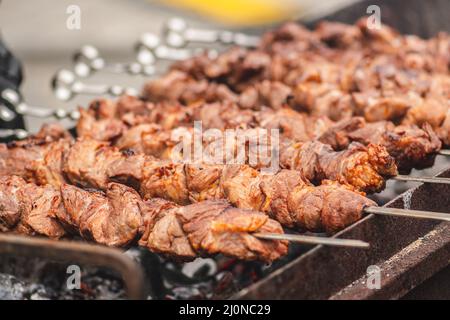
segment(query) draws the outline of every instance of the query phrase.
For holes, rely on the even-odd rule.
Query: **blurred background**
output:
[[[165,1],[143,0],[15,0],[2,0],[0,4],[0,32],[3,39],[10,49],[21,61],[24,67],[24,81],[20,90],[29,104],[45,107],[73,109],[78,105],[85,105],[93,98],[85,96],[76,98],[68,102],[61,102],[54,97],[50,85],[51,78],[59,68],[71,68],[71,58],[74,52],[85,44],[95,45],[107,60],[113,62],[129,62],[134,60],[133,47],[139,36],[145,32],[159,33],[164,22],[169,18],[175,16],[182,16],[190,26],[210,28],[227,28],[233,30],[243,30],[250,33],[258,33],[281,21],[292,19],[312,20],[319,15],[323,15],[355,1],[353,0],[335,0],[331,1],[299,0],[172,0]],[[143,77],[118,76],[109,74],[97,74],[85,82],[119,84],[139,89],[144,81]],[[77,5],[81,10],[81,30],[69,30],[66,26],[66,21],[70,15],[65,12],[70,5]],[[26,119],[27,127],[32,131],[38,130],[43,121],[32,118]]]
[[[62,102],[56,99],[50,87],[51,78],[60,68],[72,68],[71,59],[75,51],[85,44],[95,45],[107,62],[130,62],[135,60],[134,46],[140,35],[146,32],[160,33],[163,25],[170,17],[181,16],[186,20],[189,26],[204,28],[217,28],[259,34],[285,20],[297,20],[309,25],[323,17],[333,20],[349,22],[367,14],[367,6],[375,4],[381,7],[382,22],[386,22],[405,32],[415,33],[422,36],[434,35],[439,30],[450,31],[450,22],[446,11],[438,8],[448,8],[448,0],[410,0],[407,7],[404,0],[330,0],[324,1],[308,0],[122,0],[0,0],[0,34],[3,40],[24,65],[24,81],[21,87],[21,91],[26,101],[32,105],[51,108],[62,107],[70,111],[79,105],[85,106],[93,97],[79,96],[68,102]],[[100,73],[84,81],[88,83],[99,83],[118,84],[140,89],[145,79],[141,76],[134,77]],[[78,6],[81,14],[81,28],[77,30],[68,30],[66,23],[69,16],[66,9],[72,5]],[[25,118],[27,126],[31,131],[37,130],[44,121],[33,118]],[[163,63],[158,63],[158,68],[162,69],[166,67]]]

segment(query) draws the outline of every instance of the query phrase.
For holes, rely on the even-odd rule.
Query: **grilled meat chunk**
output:
[[[370,144],[366,147],[358,143],[351,143],[347,149],[339,152],[334,151],[330,146],[316,141],[305,143],[289,144],[282,147],[280,153],[280,160],[281,164],[284,168],[296,170],[300,171],[307,180],[317,183],[326,180],[338,181],[342,184],[346,184],[358,190],[365,192],[377,192],[382,190],[385,185],[385,180],[397,174],[397,169],[394,159],[390,156],[385,148],[379,145]]]
[[[59,238],[65,235],[65,230],[58,221],[57,217],[64,209],[61,199],[61,196],[57,189],[49,185],[41,187],[30,183],[25,182],[22,178],[15,176],[5,176],[0,178],[0,229],[3,231],[13,231],[29,235],[40,235],[52,238]]]
[[[149,101],[154,102],[168,101],[174,103],[180,103],[188,105],[193,103],[204,102],[213,102],[223,100],[236,102],[238,100],[238,96],[223,84],[211,83],[205,80],[197,81],[185,73],[180,71],[176,70],[169,72],[166,76],[149,81],[144,88],[144,98]]]
[[[350,133],[362,128],[366,125],[364,118],[360,117],[352,117],[352,118],[339,121],[328,128],[325,132],[321,134],[318,140],[325,144],[331,145],[333,149],[338,150],[342,150],[348,147],[351,142],[349,135]]]
[[[90,107],[86,110],[82,108],[79,108],[80,118],[76,125],[77,135],[99,140],[112,140],[120,136],[126,128],[125,124],[120,120],[114,117],[115,113],[102,114],[101,110],[109,108],[113,111],[116,106],[116,104],[109,100],[99,100],[92,102]]]
[[[405,125],[395,126],[392,122],[386,121],[367,123],[361,118],[355,118],[342,121],[326,130],[317,140],[332,146],[335,150],[341,150],[349,146],[352,141],[361,143],[365,145],[376,144],[384,147],[395,160],[398,168],[402,172],[408,172],[413,168],[424,168],[432,165],[436,154],[441,148],[442,144],[438,136],[427,122],[420,128],[415,125]]]
[[[434,162],[434,158],[437,152],[441,147],[441,142],[430,126],[426,123],[422,129],[414,125],[410,126],[403,125],[401,126],[395,126],[390,122],[379,122],[368,124],[364,127],[349,134],[350,140],[360,142],[364,144],[373,143],[384,146],[388,151],[396,160],[398,168],[402,172],[408,172],[413,168],[422,168],[430,166]]]
[[[160,199],[153,199],[145,202],[144,228],[145,230],[139,244],[146,247],[155,252],[171,255],[184,259],[192,259],[198,255],[202,256],[220,253],[226,255],[236,257],[245,260],[261,260],[270,262],[286,254],[288,245],[286,241],[267,241],[258,239],[251,235],[255,232],[268,233],[283,233],[282,228],[277,222],[258,212],[233,208],[224,200],[207,201],[190,205],[183,207],[179,207],[170,202]]]
[[[303,227],[304,225],[301,221],[297,222],[295,217],[287,219],[294,213],[289,206],[289,200],[304,188],[315,188],[311,183],[304,179],[300,172],[292,170],[283,170],[275,174],[262,174],[247,165],[204,165],[173,163],[166,162],[142,155],[124,156],[110,164],[106,174],[111,179],[130,184],[137,188],[144,199],[159,197],[181,204],[200,201],[224,198],[237,207],[247,209],[266,212],[282,223],[290,227]],[[319,188],[328,194],[342,193],[347,197],[352,195],[360,205],[354,207],[360,213],[354,213],[351,217],[360,217],[363,205],[373,205],[374,203],[347,187],[335,185],[331,186],[327,183]],[[334,231],[342,225],[342,221],[356,221],[344,216],[339,226],[321,224],[316,226],[318,230]],[[297,206],[308,206],[308,203],[298,203]],[[324,213],[320,210],[315,211],[319,216]],[[332,213],[337,216],[345,213],[337,212]],[[316,218],[321,221],[335,221]],[[291,181],[291,185],[286,185],[287,181]]]
[[[17,176],[2,176],[0,179],[0,183],[2,187],[0,189],[0,231],[5,232],[13,229],[19,222],[21,218],[22,213],[24,209],[23,200],[23,193],[22,191],[26,184],[26,182],[21,178]]]
[[[62,154],[69,146],[72,140],[71,135],[59,125],[44,125],[37,134],[21,141],[16,141],[6,144],[0,144],[0,176],[11,175],[17,175],[23,177],[27,180],[40,184],[48,184],[59,185],[64,179],[61,173],[61,158]]]
[[[368,122],[385,121],[422,126],[427,121],[445,142],[448,135],[444,122],[449,105],[450,79],[450,36],[442,32],[428,40],[408,35],[403,36],[390,27],[383,25],[377,31],[367,28],[367,19],[362,19],[354,25],[328,22],[320,23],[313,32],[299,25],[288,23],[275,30],[264,35],[260,47],[253,49],[232,48],[216,57],[202,55],[174,64],[169,74],[154,83],[166,82],[176,74],[179,83],[183,83],[187,91],[194,91],[194,86],[210,87],[225,84],[232,90],[239,93],[239,99],[234,96],[228,100],[246,108],[258,108],[265,106],[277,109],[289,98],[289,106],[317,117],[326,116],[335,121],[363,115]],[[171,90],[160,91],[159,102],[171,96]],[[218,98],[224,100],[226,95]]]
[[[105,193],[97,192],[91,192],[66,184],[61,187],[61,193],[64,205],[67,210],[57,217],[65,224],[78,231],[85,238],[109,246],[125,246],[131,243],[137,238],[139,229],[142,224],[142,220],[140,206],[141,199],[137,193],[132,189],[123,185],[115,183],[109,183],[106,187]]]
[[[85,239],[109,246],[128,246],[140,237],[139,244],[156,253],[161,253],[177,260],[191,260],[199,256],[222,254],[245,260],[260,260],[270,262],[287,254],[287,241],[258,240],[251,233],[283,233],[280,224],[259,212],[233,208],[225,200],[209,201],[182,207],[163,199],[152,199],[144,202],[133,189],[121,184],[109,183],[105,192],[80,189],[72,185],[63,184],[59,189],[50,185],[40,186],[29,183],[17,176],[0,177],[0,231],[45,236],[56,239],[66,235],[66,230],[71,233],[80,235]]]
[[[283,108],[278,110],[264,109],[257,114],[257,122],[260,127],[268,129],[276,129],[280,130],[280,136],[300,142],[304,142],[316,139],[322,135],[329,127],[333,122],[325,117],[311,117],[303,113],[300,113],[288,108]]]
[[[79,186],[106,190],[107,187],[108,179],[105,175],[105,173],[112,163],[116,160],[121,158],[122,154],[117,150],[109,147],[109,143],[90,139],[81,139],[76,142],[65,155],[63,167],[63,171],[69,181]]]

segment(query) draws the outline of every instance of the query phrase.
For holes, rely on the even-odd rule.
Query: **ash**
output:
[[[66,271],[69,264],[62,264],[35,259],[0,256],[0,300],[53,300],[60,299],[69,300],[80,299],[84,300],[89,299],[122,299],[127,297],[120,277],[111,271],[101,268],[81,267],[82,272],[80,289],[68,289],[67,284],[67,277],[70,276]]]
[[[205,259],[200,258],[188,263],[181,263],[165,259],[144,249],[135,248],[129,250],[125,253],[142,265],[146,275],[148,294],[147,299],[189,300],[196,299],[226,299],[287,263],[310,248],[299,245],[292,247],[287,257],[270,265],[254,261],[246,262],[221,256]],[[0,300],[50,300],[127,299],[126,290],[119,274],[105,268],[97,267],[80,266],[81,272],[81,284],[80,289],[68,289],[67,280],[70,275],[67,271],[67,267],[76,263],[59,263],[37,259],[7,256],[0,256]]]

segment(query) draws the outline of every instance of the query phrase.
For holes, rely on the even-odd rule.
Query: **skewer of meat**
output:
[[[304,180],[298,171],[290,170],[282,170],[274,174],[262,174],[247,165],[222,165],[180,164],[158,160],[144,155],[123,153],[103,142],[92,140],[78,140],[65,157],[63,171],[71,182],[85,186],[93,186],[102,189],[106,181],[111,180],[118,181],[134,187],[144,199],[159,197],[181,204],[217,199],[225,199],[238,208],[250,209],[266,213],[286,227],[314,231],[336,232],[360,219],[368,206],[372,213],[376,213],[376,203],[342,185],[335,182],[325,181],[317,187]],[[420,217],[427,216],[434,219],[450,220],[446,214],[420,212]],[[401,215],[406,215],[408,210],[401,210]],[[93,168],[100,162],[102,167]],[[83,163],[80,159],[90,159]],[[393,216],[400,213],[392,212]],[[384,208],[382,214],[387,214]]]
[[[324,180],[331,180],[348,185],[358,191],[368,193],[379,192],[384,188],[386,179],[397,175],[397,169],[394,160],[382,146],[369,144],[367,147],[355,142],[343,151],[334,151],[330,146],[318,141],[301,143],[285,139],[275,142],[267,131],[258,128],[239,130],[232,136],[221,132],[210,138],[199,136],[201,146],[201,159],[194,159],[195,150],[198,146],[198,139],[193,128],[183,127],[171,130],[165,130],[155,124],[142,124],[127,129],[113,144],[121,150],[131,150],[158,158],[181,162],[200,160],[204,162],[216,164],[241,160],[241,164],[247,164],[254,168],[276,171],[280,168],[296,170],[307,180],[317,184]],[[239,160],[242,151],[246,153]]]
[[[432,177],[422,177],[418,178],[398,175],[394,160],[383,146],[369,143],[365,146],[355,141],[341,151],[334,151],[330,146],[319,141],[301,143],[282,138],[280,145],[273,148],[274,142],[266,131],[258,128],[239,130],[231,137],[223,133],[214,132],[214,137],[208,137],[196,136],[193,128],[183,127],[172,130],[165,130],[154,124],[140,124],[127,129],[113,144],[121,150],[130,150],[163,159],[169,159],[173,161],[193,161],[196,146],[203,143],[205,148],[201,150],[201,159],[210,163],[226,163],[234,159],[240,150],[246,153],[241,162],[258,169],[265,169],[278,170],[278,164],[281,168],[296,170],[300,172],[305,179],[316,184],[327,179],[351,186],[356,190],[368,193],[378,192],[384,188],[386,180],[390,178],[403,181],[416,181],[430,183],[450,183],[449,179]],[[427,166],[426,162],[416,156],[421,166]],[[405,143],[411,146],[411,151],[416,152],[413,145]],[[272,156],[279,157],[275,162]],[[329,139],[333,138],[330,132]]]
[[[449,107],[450,77],[437,76],[427,79],[417,78],[413,84],[393,92],[392,88],[386,89],[372,89],[364,91],[347,92],[321,78],[302,82],[290,87],[276,81],[263,80],[254,84],[243,92],[238,94],[233,93],[222,84],[211,83],[204,80],[196,80],[181,72],[175,70],[163,77],[149,82],[144,89],[144,97],[150,101],[157,102],[166,101],[187,104],[198,102],[230,101],[242,108],[259,110],[263,105],[275,109],[280,109],[287,103],[296,110],[307,112],[313,116],[320,117],[326,116],[333,120],[347,119],[353,116],[363,116],[367,121],[372,122],[388,120],[398,122],[407,125],[415,124],[420,126],[426,123],[431,124],[444,144],[448,145],[450,137],[450,120]],[[391,74],[400,77],[402,73],[390,70]],[[424,83],[428,83],[428,88],[423,89]],[[342,72],[337,65],[336,72]],[[402,82],[413,81],[405,78]],[[372,68],[381,69],[378,65]]]
[[[181,207],[171,202],[161,199],[151,199],[144,202],[133,189],[121,184],[109,183],[104,192],[84,190],[66,183],[57,188],[49,185],[41,186],[25,182],[22,178],[15,176],[0,177],[0,231],[5,232],[14,232],[29,235],[39,235],[56,239],[71,235],[78,235],[87,240],[109,246],[123,247],[134,243],[138,240],[139,245],[157,253],[163,254],[178,260],[192,260],[200,256],[221,254],[245,260],[260,260],[268,262],[278,259],[287,253],[287,241],[279,240],[260,240],[252,234],[283,235],[283,231],[279,223],[271,219],[266,215],[255,211],[233,208],[226,201],[220,200],[203,202]]]
[[[253,128],[278,129],[282,139],[288,139],[297,142],[305,142],[313,140],[317,140],[330,145],[336,150],[347,148],[352,141],[367,144],[378,144],[386,148],[395,159],[400,171],[405,173],[416,167],[420,168],[432,164],[441,147],[439,139],[433,131],[426,123],[422,129],[414,125],[395,126],[392,122],[378,122],[369,125],[363,118],[357,117],[335,123],[325,117],[312,117],[288,108],[283,108],[278,110],[266,109],[260,111],[242,110],[233,103],[226,103],[203,104],[187,106],[147,103],[136,98],[124,96],[115,103],[109,100],[98,100],[92,103],[88,110],[80,110],[81,116],[77,126],[78,135],[85,136],[101,140],[112,141],[118,138],[130,127],[144,123],[159,123],[163,129],[170,129],[180,126],[192,126],[193,121],[201,121],[203,128],[217,128],[223,130],[230,128]],[[360,138],[362,129],[367,127],[365,139]]]
[[[181,204],[224,198],[237,207],[265,212],[285,226],[309,230],[324,230],[332,233],[360,219],[366,207],[371,206],[372,214],[375,210],[374,202],[338,183],[326,182],[317,188],[304,180],[299,172],[290,170],[282,170],[276,174],[262,175],[256,170],[244,165],[200,165],[178,164],[158,160],[148,156],[123,153],[104,142],[87,139],[76,141],[67,149],[52,149],[55,153],[53,158],[59,160],[49,163],[43,158],[29,166],[25,166],[27,177],[31,177],[36,184],[54,183],[54,187],[60,187],[61,182],[56,179],[48,181],[46,177],[61,176],[68,181],[83,187],[106,190],[110,179],[134,186],[146,200],[159,197]],[[441,214],[420,211],[420,216],[435,219],[446,219]],[[0,169],[3,176],[18,171],[15,167]],[[51,175],[37,175],[35,172],[55,172]],[[24,164],[9,162],[22,168]],[[48,148],[42,145],[37,145],[33,148]],[[401,214],[406,215],[409,210],[403,210]],[[398,211],[391,214],[398,215]]]
[[[13,151],[11,160],[18,154],[24,156],[9,162],[10,166],[1,169],[1,176],[8,177],[9,173],[22,174],[29,179],[40,184],[28,183],[16,176],[5,178],[4,191],[0,193],[1,210],[0,219],[2,232],[10,230],[31,235],[43,235],[53,238],[63,237],[69,231],[78,233],[87,238],[106,245],[122,246],[130,242],[135,232],[124,226],[135,225],[137,220],[136,207],[128,204],[136,199],[135,191],[125,186],[113,183],[107,184],[104,193],[82,190],[66,184],[64,174],[61,169],[64,153],[68,151],[73,141],[61,127],[54,125],[44,127],[38,134],[23,141],[16,148],[23,148],[22,152]],[[259,217],[239,218],[240,214],[257,214],[249,210],[227,210],[228,214],[219,217],[218,221],[225,217],[233,220],[228,225],[222,224],[225,229],[221,231],[220,226],[214,230],[214,234],[221,238],[227,232],[232,232],[234,228],[241,228],[234,231],[244,232],[240,223],[248,223],[254,233],[253,237],[267,239],[276,235],[276,230],[272,232],[263,226],[257,228],[249,222]],[[151,232],[147,229],[141,232],[148,237],[155,232],[162,234],[168,233],[166,227],[175,226],[172,215],[166,217],[166,211],[158,210],[157,216],[155,204],[161,203],[162,200],[149,199],[140,209],[153,212],[150,216],[143,215],[145,224],[152,226]],[[306,243],[338,246],[367,247],[367,244],[353,240],[322,238],[303,236],[290,236],[288,240]],[[194,205],[180,208],[174,203],[165,202],[164,210],[177,208],[182,213],[197,209],[211,217],[217,217],[220,212],[211,212],[206,209],[224,200],[207,201],[204,206]],[[145,240],[153,251],[169,253],[170,249],[153,235],[151,240]],[[211,247],[210,253],[228,253],[225,249]],[[66,206],[62,209],[59,194],[61,188],[63,201]],[[190,228],[202,236],[204,231]],[[242,241],[251,241],[250,237],[243,236]],[[156,223],[164,229],[154,229]],[[41,154],[42,158],[36,159],[35,154]],[[51,139],[62,139],[63,143]],[[228,249],[237,250],[238,246]],[[261,260],[269,260],[263,256]],[[197,250],[203,250],[200,245]],[[27,159],[27,152],[31,157]],[[93,200],[87,204],[88,199]],[[252,241],[256,246],[258,242]],[[231,250],[228,254],[233,255]],[[162,244],[163,248],[157,246]],[[257,248],[252,251],[257,252]]]
[[[317,116],[327,115],[334,120],[347,118],[353,115],[364,116],[370,121],[403,119],[404,124],[420,124],[427,122],[436,130],[444,143],[448,144],[449,128],[448,100],[450,79],[448,72],[450,37],[442,33],[430,40],[425,41],[413,36],[402,36],[384,25],[381,31],[371,30],[362,21],[356,26],[348,26],[336,23],[322,23],[315,32],[310,32],[294,24],[288,24],[265,36],[259,49],[249,51],[241,48],[233,48],[214,59],[202,55],[175,64],[172,71],[164,77],[151,81],[143,92],[148,99],[159,101],[176,100],[185,103],[201,100],[207,101],[225,99],[238,103],[243,107],[259,108],[262,104],[277,109],[291,96],[290,103],[296,108],[307,111]]]
[[[303,178],[299,172],[291,170],[283,170],[275,174],[263,175],[256,170],[246,165],[209,165],[176,163],[160,160],[141,154],[124,153],[104,142],[88,139],[80,139],[66,148],[49,148],[56,143],[49,142],[45,145],[35,145],[33,149],[44,150],[42,159],[35,159],[27,165],[17,163],[12,160],[8,162],[24,170],[26,178],[39,184],[53,183],[56,188],[62,183],[57,179],[48,179],[48,177],[60,176],[69,182],[82,187],[106,190],[109,181],[113,180],[128,184],[136,188],[144,199],[163,198],[183,205],[210,199],[227,199],[233,205],[240,208],[251,209],[268,213],[285,226],[313,230],[336,231],[361,218],[363,206],[374,205],[372,201],[336,183],[328,183],[316,188]],[[0,169],[2,175],[19,172],[15,166]],[[50,174],[35,174],[35,172],[53,172]],[[51,154],[45,154],[45,150],[53,150]],[[16,152],[9,154],[14,156]],[[51,163],[47,162],[51,158]]]

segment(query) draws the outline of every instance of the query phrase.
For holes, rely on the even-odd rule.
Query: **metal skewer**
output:
[[[449,178],[435,177],[413,177],[405,175],[398,175],[391,178],[391,179],[399,181],[405,181],[420,182],[424,183],[443,184],[450,184],[450,180]]]
[[[20,139],[18,140],[24,139],[29,136],[29,132],[23,129],[0,129],[0,139],[10,139],[15,138]]]
[[[72,120],[77,120],[80,116],[79,110],[68,111],[64,109],[60,108],[57,109],[45,108],[35,106],[31,106],[26,103],[17,91],[10,89],[5,89],[1,94],[2,98],[10,104],[15,110],[14,117],[10,117],[8,121],[12,121],[16,116],[16,114],[33,117],[40,118],[49,118],[54,117],[60,119],[68,118]],[[25,138],[28,134],[24,136],[25,130],[20,129],[21,131],[11,133],[21,139]],[[4,137],[6,137],[8,131],[4,130]]]
[[[251,235],[261,239],[274,240],[284,240],[309,244],[320,244],[325,245],[346,247],[365,248],[370,247],[369,243],[360,240],[346,239],[333,238],[309,236],[304,235],[284,234],[260,233],[255,233]],[[380,207],[368,207],[364,209],[365,213],[392,216],[397,216],[413,218],[430,219],[450,222],[450,214],[446,213],[416,210],[392,208]]]
[[[74,68],[74,72],[77,76],[85,78],[91,75],[95,72],[103,71],[112,73],[134,75],[138,75],[151,76],[155,74],[154,61],[150,62],[153,64],[143,64],[138,62],[124,63],[114,63],[116,64],[106,63],[105,58],[102,58],[97,48],[90,45],[85,45],[73,55]]]
[[[15,90],[9,89],[5,89],[1,94],[2,98],[12,105],[17,114],[22,115],[40,118],[49,118],[54,117],[60,119],[68,118],[72,120],[77,120],[80,115],[78,110],[67,111],[67,110],[60,108],[55,109],[49,108],[44,108],[35,106],[31,106],[24,102],[22,97]],[[24,130],[20,129],[19,134],[13,133],[15,135],[19,138],[24,138]]]
[[[179,48],[186,46],[191,42],[204,43],[219,43],[227,45],[236,45],[246,47],[256,47],[259,43],[261,37],[246,34],[238,32],[234,32],[222,30],[209,30],[189,27],[184,19],[177,17],[175,17],[168,20],[163,27],[163,32],[165,41],[169,46]]]
[[[297,242],[307,244],[319,244],[324,245],[344,247],[365,248],[369,248],[370,244],[366,242],[359,240],[322,237],[321,237],[291,234],[261,233],[253,233],[252,235],[256,237],[261,239],[272,240],[285,240],[293,242]]]
[[[15,119],[16,118],[16,114],[14,112],[4,105],[0,105],[0,119],[6,122],[9,122]]]
[[[55,94],[57,98],[63,101],[69,101],[74,97],[79,94],[90,95],[101,95],[108,94],[114,96],[119,96],[124,94],[133,95],[138,95],[138,91],[133,88],[125,88],[121,86],[117,85],[97,84],[86,84],[76,79],[75,75],[71,70],[63,69],[58,72],[54,77],[52,81],[52,87]]]
[[[406,209],[390,208],[382,207],[378,207],[372,206],[374,207],[368,207],[364,209],[365,212],[374,214],[392,216],[397,216],[413,218],[430,219],[437,220],[446,221],[450,222],[450,214],[446,213],[427,211],[416,210]]]
[[[438,151],[438,153],[439,155],[450,156],[450,150],[447,150],[446,149]]]
[[[135,47],[136,53],[136,58],[138,62],[145,65],[150,64],[154,64],[158,60],[179,61],[188,59],[204,50],[198,49],[188,49],[176,47],[172,47],[162,44],[160,38],[156,35],[152,33],[145,33],[141,35],[141,36]],[[217,55],[217,52],[214,50],[210,50],[208,55]]]

